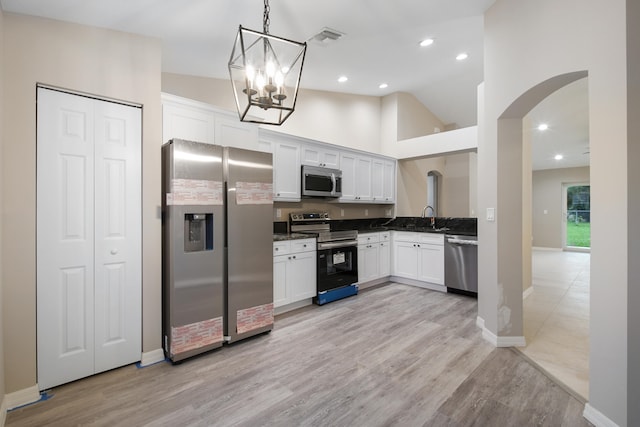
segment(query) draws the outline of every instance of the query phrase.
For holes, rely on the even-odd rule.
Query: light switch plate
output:
[[[487,208],[487,221],[493,222],[494,220],[495,222],[495,208]]]

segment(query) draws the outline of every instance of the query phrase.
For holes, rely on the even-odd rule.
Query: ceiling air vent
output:
[[[326,27],[324,27],[321,31],[316,34],[308,39],[308,41],[314,44],[321,46],[326,46],[333,43],[345,35],[345,34],[339,31]]]

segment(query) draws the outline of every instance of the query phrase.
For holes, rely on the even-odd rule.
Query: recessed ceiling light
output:
[[[468,54],[466,53],[461,53],[457,55],[456,58],[459,61],[464,60],[468,58]]]
[[[341,76],[338,78],[338,82],[343,83],[347,81],[349,79],[345,76]]]
[[[428,46],[434,43],[434,39],[430,38],[428,38],[420,42],[420,46],[424,47],[427,46]]]
[[[388,84],[386,83],[381,83],[379,86],[380,89],[384,89],[388,87]]]
[[[537,129],[540,131],[544,131],[548,129],[548,125],[545,123],[540,123],[542,124],[538,125]]]
[[[562,154],[559,154],[555,155],[554,159],[557,160],[561,160],[563,159],[563,155]]]

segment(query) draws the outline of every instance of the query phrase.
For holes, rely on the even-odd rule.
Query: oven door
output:
[[[346,242],[336,242],[318,243],[317,252],[317,291],[318,293],[349,285],[358,282],[357,240]]]

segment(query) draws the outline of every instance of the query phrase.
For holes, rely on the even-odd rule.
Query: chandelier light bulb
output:
[[[272,78],[274,77],[276,68],[274,63],[272,63],[274,62],[270,60],[266,62],[266,67],[265,65],[266,71],[266,73],[268,78]]]

